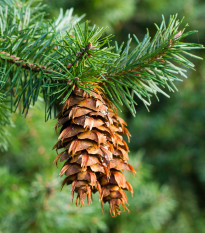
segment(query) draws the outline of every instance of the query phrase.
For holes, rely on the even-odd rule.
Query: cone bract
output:
[[[63,186],[66,184],[72,186],[72,198],[77,192],[76,205],[84,206],[86,196],[89,205],[91,201],[92,193],[99,192],[99,199],[102,205],[107,201],[110,206],[110,212],[112,216],[120,215],[120,205],[122,205],[123,209],[127,209],[127,198],[124,190],[128,190],[132,193],[132,186],[126,180],[123,171],[127,170],[134,173],[133,167],[127,163],[129,150],[127,145],[122,136],[124,134],[129,137],[130,135],[126,127],[126,123],[113,111],[113,106],[99,90],[95,89],[88,93],[79,88],[74,88],[71,94],[67,100],[58,116],[58,121],[56,127],[61,127],[59,138],[54,148],[61,151],[56,157],[55,162],[59,161],[65,161],[60,173],[61,176],[66,176],[63,182]]]

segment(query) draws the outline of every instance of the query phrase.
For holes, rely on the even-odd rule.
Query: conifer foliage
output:
[[[123,190],[129,190],[132,194],[132,187],[126,180],[123,173],[124,170],[135,172],[131,165],[127,163],[129,148],[121,135],[130,136],[126,128],[126,124],[117,114],[117,110],[121,111],[123,105],[127,107],[135,117],[138,99],[142,101],[147,108],[151,103],[151,96],[161,93],[167,96],[166,91],[174,91],[176,88],[173,82],[185,77],[187,68],[194,69],[194,64],[187,57],[200,58],[190,52],[190,50],[202,48],[202,45],[183,42],[184,38],[196,31],[186,32],[186,27],[182,27],[182,21],[178,20],[176,15],[170,17],[167,25],[163,17],[160,27],[156,25],[157,31],[152,40],[148,31],[141,43],[135,35],[128,37],[128,42],[120,45],[116,42],[112,42],[113,35],[104,36],[105,29],[90,25],[86,22],[82,22],[82,17],[72,16],[72,9],[63,14],[61,10],[58,19],[52,22],[45,18],[45,9],[38,1],[0,0],[0,62],[1,74],[0,91],[6,96],[10,96],[11,110],[15,111],[18,107],[26,116],[30,106],[35,104],[38,97],[43,97],[46,106],[45,113],[46,120],[55,116],[58,108],[58,120],[56,128],[60,127],[60,133],[58,141],[54,147],[58,153],[55,163],[59,159],[65,162],[60,173],[65,176],[63,184],[72,185],[72,195],[77,192],[76,204],[83,206],[85,197],[90,204],[92,193],[99,192],[99,199],[101,203],[106,202],[110,203],[110,211],[113,216],[120,214],[120,206],[126,209],[127,197]],[[134,43],[130,42],[134,39]]]

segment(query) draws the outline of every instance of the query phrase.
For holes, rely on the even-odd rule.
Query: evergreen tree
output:
[[[0,59],[2,72],[1,77],[1,91],[5,97],[10,96],[11,110],[15,111],[19,108],[26,116],[31,105],[34,105],[39,97],[43,98],[46,106],[45,111],[46,120],[55,116],[58,110],[56,130],[60,126],[59,138],[54,148],[61,151],[57,156],[55,162],[59,159],[65,162],[59,175],[67,175],[62,184],[72,184],[72,196],[77,192],[76,204],[84,205],[85,196],[90,204],[92,193],[99,192],[99,201],[110,203],[110,211],[113,216],[120,214],[120,204],[126,210],[127,198],[123,190],[129,190],[132,194],[132,187],[124,177],[123,170],[135,172],[133,167],[127,163],[129,149],[121,134],[130,136],[125,123],[116,113],[121,110],[124,104],[135,117],[136,107],[140,99],[148,109],[151,103],[151,97],[161,93],[168,97],[167,91],[172,91],[176,90],[174,82],[186,77],[186,68],[194,69],[194,65],[187,57],[200,58],[191,53],[190,50],[203,48],[198,44],[183,42],[184,38],[190,35],[196,31],[185,32],[186,26],[182,27],[182,20],[178,20],[176,15],[171,16],[167,25],[163,17],[161,25],[156,25],[157,31],[152,40],[148,31],[141,43],[135,35],[128,37],[128,41],[119,45],[116,41],[112,42],[112,35],[103,36],[105,29],[94,26],[89,26],[88,22],[81,23],[81,17],[71,16],[72,11],[68,11],[64,14],[61,12],[57,20],[51,22],[45,18],[44,6],[34,1],[0,0],[1,5],[0,12],[1,32],[0,45]],[[134,43],[130,44],[133,38]]]

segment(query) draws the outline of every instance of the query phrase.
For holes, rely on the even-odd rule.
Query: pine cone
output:
[[[122,208],[128,210],[126,206],[127,202],[127,197],[123,190],[128,190],[133,194],[132,186],[126,180],[123,174],[123,169],[135,173],[135,171],[131,165],[127,163],[129,149],[121,134],[125,134],[129,137],[130,135],[126,127],[126,123],[113,111],[112,105],[106,97],[96,89],[91,91],[91,95],[79,88],[75,88],[70,96],[66,101],[61,112],[59,113],[56,128],[61,127],[59,138],[54,148],[63,150],[57,156],[55,160],[57,165],[58,160],[65,161],[60,173],[61,176],[65,174],[66,178],[65,177],[62,186],[72,184],[72,198],[74,198],[74,192],[77,192],[76,205],[80,203],[83,207],[86,195],[88,204],[91,202],[92,193],[99,192],[99,199],[103,207],[103,203],[108,202],[110,206],[110,212],[113,217],[121,213],[119,207],[122,203]]]

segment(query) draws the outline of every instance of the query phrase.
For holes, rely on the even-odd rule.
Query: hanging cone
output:
[[[74,198],[74,193],[77,193],[76,205],[84,206],[86,196],[88,204],[91,204],[92,193],[99,192],[99,198],[102,204],[108,202],[110,206],[110,212],[112,216],[120,215],[120,204],[124,209],[128,210],[126,206],[127,202],[127,197],[123,190],[128,190],[133,193],[132,187],[125,179],[123,172],[125,170],[135,173],[135,171],[131,165],[127,163],[129,150],[127,144],[123,139],[122,134],[130,136],[125,123],[112,109],[111,103],[96,89],[92,90],[90,94],[78,88],[74,88],[72,93],[65,103],[62,110],[58,116],[58,121],[55,128],[61,127],[60,134],[54,149],[62,151],[56,157],[55,162],[57,165],[58,160],[65,162],[60,172],[60,176],[66,175],[62,185],[72,185],[72,198]]]

